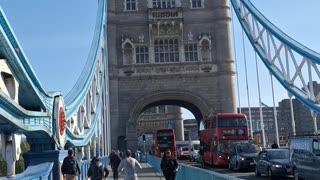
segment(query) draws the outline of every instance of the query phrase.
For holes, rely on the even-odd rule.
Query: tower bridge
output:
[[[127,9],[117,1],[108,1],[108,47],[114,46],[109,51],[109,67],[110,87],[111,119],[117,119],[117,121],[111,121],[111,129],[121,129],[121,131],[111,131],[112,144],[115,148],[120,136],[125,136],[128,149],[136,149],[137,139],[136,129],[138,117],[146,108],[158,105],[174,105],[186,108],[191,111],[199,122],[211,113],[226,112],[236,112],[234,81],[234,73],[231,46],[230,23],[231,18],[226,0],[208,3],[200,12],[181,5],[185,1],[176,1],[176,5],[163,4],[171,8],[154,8],[151,1],[146,4],[139,6],[134,10]],[[206,13],[211,9],[215,9],[214,13]]]
[[[292,39],[275,26],[266,18],[247,0],[231,0],[231,7],[228,0],[210,1],[202,0],[140,1],[98,0],[97,18],[92,43],[87,61],[79,78],[69,93],[65,95],[60,92],[49,92],[45,90],[34,72],[5,15],[3,10],[0,10],[0,85],[0,127],[2,155],[7,162],[7,177],[15,176],[14,166],[20,155],[20,142],[23,133],[30,145],[30,153],[25,156],[27,166],[33,163],[47,163],[45,167],[50,167],[50,176],[54,179],[61,178],[59,167],[61,159],[65,154],[63,150],[71,147],[75,149],[79,161],[88,159],[92,156],[108,156],[111,149],[129,149],[136,150],[138,145],[137,139],[141,132],[137,132],[139,116],[149,108],[162,105],[172,105],[185,108],[192,112],[198,122],[212,114],[237,111],[235,78],[237,74],[233,52],[231,31],[232,15],[232,6],[248,39],[258,56],[269,72],[283,87],[289,94],[291,107],[293,96],[311,110],[314,131],[318,132],[316,114],[320,110],[318,102],[319,92],[314,91],[313,82],[318,80],[320,76],[319,69],[320,55]],[[292,132],[296,132],[295,122],[291,108]],[[264,133],[263,117],[261,117],[261,128]],[[178,122],[177,129],[182,129]]]

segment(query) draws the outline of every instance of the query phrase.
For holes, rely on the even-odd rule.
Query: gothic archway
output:
[[[178,91],[171,90],[169,91],[159,91],[148,94],[141,97],[135,102],[130,110],[129,115],[129,119],[127,123],[127,132],[134,129],[134,127],[139,116],[144,110],[150,107],[160,105],[175,105],[186,108],[193,113],[199,123],[202,118],[207,116],[211,113],[213,113],[208,104],[206,100],[202,97],[192,92],[177,90]]]

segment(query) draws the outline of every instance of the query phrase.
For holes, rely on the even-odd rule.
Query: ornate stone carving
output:
[[[181,67],[180,66],[178,67],[169,67],[169,70],[168,71],[172,73],[176,73],[181,72]]]
[[[128,38],[126,38],[122,43],[123,62],[123,64],[133,64],[135,61],[135,54],[133,41]]]
[[[165,67],[156,67],[155,70],[156,73],[165,73],[169,70]]]
[[[183,69],[186,71],[190,72],[191,70],[191,72],[194,71],[199,71],[199,66],[187,66]]]
[[[152,36],[156,36],[171,35],[179,35],[180,31],[181,32],[179,27],[179,23],[175,21],[165,21],[163,22],[157,22],[157,24],[154,24],[153,23],[151,33],[152,31]]]
[[[208,64],[204,64],[202,65],[201,66],[201,70],[203,70],[205,72],[210,72],[212,69],[212,65]]]
[[[151,68],[143,67],[139,67],[141,68],[136,68],[136,73],[140,74],[151,73],[152,71],[152,69]]]
[[[136,127],[134,122],[128,122],[127,129],[128,129],[128,133],[135,133],[136,131]]]
[[[206,35],[199,34],[199,43],[200,53],[201,61],[211,61],[212,59],[212,52],[211,54],[212,46],[211,35],[209,34],[204,34]]]
[[[144,43],[144,35],[140,35],[139,37],[139,41],[140,43]]]
[[[178,74],[192,72],[192,73],[211,72],[217,72],[217,65],[213,64],[206,62],[208,63],[186,64],[169,64],[171,65],[166,64],[158,67],[151,65],[130,65],[123,67],[119,72],[124,75],[129,76],[149,75],[151,74],[156,75],[156,74],[160,75],[164,74],[168,75],[173,74]]]
[[[128,77],[129,76],[134,73],[134,68],[132,67],[127,67],[123,68],[124,75],[125,73]]]
[[[192,32],[189,32],[188,35],[188,39],[189,41],[193,41],[193,38],[194,36]]]

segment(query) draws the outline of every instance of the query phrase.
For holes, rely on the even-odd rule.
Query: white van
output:
[[[196,161],[198,156],[198,153],[200,149],[200,141],[198,140],[192,140],[194,141],[189,141],[189,151],[190,159],[188,160],[192,161]]]
[[[191,141],[176,141],[177,157],[179,159],[186,159],[186,158],[190,160],[191,161],[196,161],[197,159],[198,152],[200,148],[200,141],[198,140],[195,140]]]
[[[294,179],[304,179],[317,180],[319,179],[320,169],[320,136],[307,136],[293,137],[289,138],[290,161],[290,165],[291,171],[294,177]]]

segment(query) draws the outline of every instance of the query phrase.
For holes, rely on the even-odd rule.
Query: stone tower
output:
[[[183,122],[181,114],[181,108],[177,106],[167,106],[161,105],[163,106],[155,106],[148,109],[141,114],[140,115],[137,122],[137,131],[139,137],[143,134],[154,134],[154,133],[156,129],[165,128],[173,128],[175,132],[176,139],[177,141],[181,141],[185,140],[184,137],[184,133]]]
[[[107,9],[108,17],[107,29],[110,88],[111,128],[112,149],[123,149],[128,148],[133,150],[137,149],[137,121],[141,113],[150,107],[162,105],[173,105],[183,107],[191,111],[194,115],[198,123],[204,118],[211,114],[227,112],[236,112],[234,85],[234,74],[231,44],[230,23],[230,8],[228,0],[125,0],[109,0]]]

